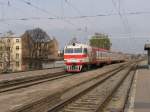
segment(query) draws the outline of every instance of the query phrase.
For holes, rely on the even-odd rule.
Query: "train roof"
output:
[[[85,48],[90,47],[89,45],[80,43],[71,43],[73,44],[66,45],[65,48],[71,48],[76,46],[77,47],[81,47]]]
[[[71,43],[73,44],[69,44],[64,47],[66,48],[70,48],[77,47],[88,48],[92,48],[93,50],[97,50],[101,51],[108,52],[109,50],[102,48],[93,47],[89,45],[80,43]]]

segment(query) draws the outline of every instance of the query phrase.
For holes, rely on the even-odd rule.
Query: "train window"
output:
[[[87,48],[84,48],[84,53],[87,54]]]
[[[73,49],[71,48],[66,48],[65,51],[65,53],[73,53]]]
[[[99,52],[97,50],[96,52],[96,56],[98,57],[99,56]]]
[[[74,48],[74,53],[82,53],[82,48]]]

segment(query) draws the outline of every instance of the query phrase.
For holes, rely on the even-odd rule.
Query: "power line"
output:
[[[122,9],[125,20],[125,22],[126,22],[129,33],[131,36],[131,27],[130,27],[128,19],[125,13],[124,7],[123,9]],[[120,9],[121,7],[121,0],[119,0],[119,10],[122,10]]]
[[[130,27],[128,19],[125,13],[124,7],[123,9],[123,14],[125,19],[126,25],[127,23],[127,28],[130,35],[131,35],[131,27]]]
[[[130,28],[128,20],[125,14],[124,14],[124,16],[122,15],[122,13],[121,13],[121,0],[118,1],[119,2],[119,8],[117,8],[117,6],[114,0],[112,0],[112,2],[116,10],[118,12],[118,14],[123,24],[124,28],[127,32],[129,34],[129,37],[131,37],[131,28]],[[123,11],[124,11],[124,10]],[[125,13],[125,12],[124,12]]]
[[[21,21],[36,20],[42,20],[46,19],[51,20],[61,20],[61,18],[51,17],[25,17],[21,18],[5,18],[4,20],[0,19],[0,23],[2,21]],[[64,17],[64,19],[79,19],[92,18],[101,17],[118,16],[118,14],[116,13],[111,13],[109,14],[104,14],[90,15],[77,16],[69,17]],[[150,14],[150,12],[131,12],[127,13],[124,13],[124,14],[129,16],[132,15],[130,16],[134,15],[149,14]]]
[[[5,19],[4,18],[4,3],[0,2],[1,10],[1,20]]]
[[[119,12],[120,14],[121,4],[121,0],[117,1],[119,2],[119,7],[118,10],[119,8]]]
[[[50,14],[54,16],[56,20],[57,19],[63,21],[75,27],[77,27],[77,25],[65,19],[62,19],[58,16],[54,14],[53,14],[46,10],[37,6],[33,4],[29,1],[23,0],[18,0],[22,2],[23,2],[28,5],[43,12],[49,15]],[[78,27],[77,29],[79,29]],[[53,18],[53,17],[52,16],[52,18]],[[80,27],[80,29],[81,29],[81,28]]]
[[[127,33],[131,34],[129,33],[131,32],[127,21],[126,19],[125,22],[122,14],[121,15],[120,8],[119,9],[119,11],[116,4],[114,0],[112,0],[112,5],[113,3],[114,7],[118,13],[119,16],[123,24],[124,28],[127,32]],[[119,7],[120,7],[120,2],[119,3]]]
[[[73,9],[81,16],[82,14],[78,8],[76,7],[70,2],[66,0],[65,0],[65,4],[66,3]]]
[[[64,14],[64,4],[63,0],[61,0],[61,14],[63,20]]]
[[[65,0],[65,4],[66,3],[80,15],[78,16],[82,16],[83,15],[81,11],[70,2],[67,0]],[[88,28],[86,24],[85,27],[85,32],[87,32]],[[88,18],[85,18],[87,22],[89,22]]]
[[[58,16],[46,10],[35,5],[30,2],[32,1],[20,0],[19,1],[23,2],[28,5],[43,12],[47,14],[50,14],[57,18],[60,18]]]

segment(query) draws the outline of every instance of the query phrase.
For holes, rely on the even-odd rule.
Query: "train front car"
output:
[[[67,72],[79,72],[83,70],[84,69],[84,65],[85,67],[89,62],[88,52],[89,46],[84,44],[74,43],[73,44],[65,46],[64,51],[64,56],[65,66],[66,64],[65,68]]]

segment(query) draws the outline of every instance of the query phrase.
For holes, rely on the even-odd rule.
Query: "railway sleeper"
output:
[[[131,68],[127,68],[125,69],[120,72],[121,71],[120,70],[116,73],[121,72],[117,75],[117,76],[113,74],[109,76],[110,79],[111,79],[113,75],[114,77],[113,79],[115,80],[119,78],[120,80],[116,82],[115,81],[111,80],[107,80],[108,78],[109,77],[105,78],[106,79],[100,81],[101,83],[104,81],[105,81],[108,81],[103,84],[105,84],[100,86],[100,87],[96,87],[97,86],[98,86],[99,82],[99,81],[95,83],[94,85],[95,86],[91,86],[91,88],[89,88],[83,91],[82,93],[84,93],[88,90],[92,90],[92,91],[87,93],[87,94],[82,96],[81,99],[79,99],[75,101],[74,102],[72,97],[72,102],[70,99],[70,103],[72,103],[71,102],[76,104],[77,103],[78,103],[78,107],[77,105],[75,106],[71,104],[70,105],[68,101],[68,105],[66,101],[65,101],[64,105],[65,104],[63,108],[63,105],[59,107],[61,108],[63,109],[58,112],[62,112],[62,110],[64,110],[63,112],[71,111],[75,109],[75,112],[82,112],[80,111],[87,112],[92,112],[96,110],[99,105],[103,105],[102,104],[105,100],[105,98],[111,94],[111,91],[114,91],[119,83],[123,81],[121,80],[124,79],[126,72],[127,74],[130,69]],[[110,88],[109,92],[106,87],[103,91],[102,87],[105,85],[108,85],[108,84],[111,85],[108,83],[107,83],[108,82],[110,82],[113,81],[113,88]],[[90,96],[91,97],[97,98],[97,100],[93,99],[95,100],[89,100]],[[95,105],[94,106],[90,108],[88,105],[90,105],[91,102],[92,104],[95,103]],[[103,99],[102,97],[104,94],[99,94],[101,93],[105,93],[105,96]],[[98,89],[93,89],[93,87],[94,87],[96,88]],[[125,75],[120,75],[120,74],[124,74]],[[82,104],[85,103],[86,103],[86,105]],[[57,106],[58,108],[56,109],[58,109],[60,108]],[[96,109],[95,107],[96,105]]]

